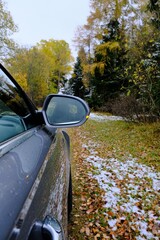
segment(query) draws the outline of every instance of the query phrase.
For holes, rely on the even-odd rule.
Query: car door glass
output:
[[[20,133],[21,133],[27,129],[27,127],[24,121],[24,118],[30,114],[30,113],[26,105],[17,88],[14,84],[4,72],[0,69],[0,142],[2,142]]]

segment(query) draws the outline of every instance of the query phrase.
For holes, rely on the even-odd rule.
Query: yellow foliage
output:
[[[14,74],[14,76],[16,80],[20,85],[26,92],[28,91],[27,76],[26,74],[19,73],[15,73],[17,74]]]
[[[95,69],[98,68],[100,72],[100,74],[103,74],[104,72],[105,67],[105,63],[101,62],[97,62],[99,63],[95,63],[91,65],[91,74],[94,74]]]
[[[111,51],[120,50],[121,49],[119,43],[115,41],[116,42],[107,42],[102,44],[96,47],[98,48],[96,49],[97,51],[98,52],[105,56],[106,54],[106,49],[110,50]]]

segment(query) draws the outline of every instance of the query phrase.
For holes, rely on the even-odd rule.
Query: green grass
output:
[[[144,124],[137,124],[120,121],[115,121],[97,122],[93,120],[89,120],[86,124],[82,126],[83,129],[86,133],[88,137],[94,141],[99,142],[102,147],[105,151],[101,152],[101,147],[99,149],[99,154],[103,157],[113,157],[118,158],[121,160],[125,159],[131,154],[133,158],[137,158],[139,162],[144,163],[150,166],[154,166],[159,172],[160,168],[160,123]]]
[[[136,124],[119,121],[114,121],[98,122],[90,119],[81,127],[68,130],[71,139],[72,161],[73,200],[73,210],[71,216],[70,223],[68,227],[69,233],[69,240],[81,240],[104,239],[102,235],[106,235],[109,239],[113,239],[111,233],[108,229],[107,223],[108,219],[103,212],[107,210],[103,207],[104,203],[102,197],[104,193],[99,187],[96,180],[89,176],[91,168],[85,160],[89,153],[87,149],[81,147],[84,143],[92,146],[92,140],[96,145],[95,150],[98,152],[97,155],[109,161],[113,157],[118,159],[124,162],[129,157],[137,158],[138,161],[147,165],[155,167],[158,172],[160,169],[160,141],[159,137],[160,133],[160,123],[146,124]],[[128,233],[130,237],[125,239],[135,239],[135,231],[130,232],[130,228],[128,228],[128,221],[132,221],[132,215],[128,214],[127,219],[122,225],[120,229],[123,236],[117,236],[117,239],[124,239],[124,234]],[[153,196],[153,201],[152,199],[142,207],[147,211],[155,209],[154,210],[158,216],[158,202],[156,202],[158,198]],[[87,203],[92,200],[91,204],[93,205],[95,210],[88,214],[86,212],[89,207]],[[92,168],[92,173],[97,175],[97,167]],[[112,209],[107,209],[109,215],[113,214]],[[146,200],[146,195],[144,190],[144,196],[142,196],[142,200]],[[88,236],[85,230],[90,229],[90,233]],[[121,213],[116,213],[112,218],[116,217]],[[147,179],[147,184],[151,184],[150,179]],[[95,238],[95,237],[97,233],[101,237]],[[131,198],[135,198],[134,194]],[[122,205],[120,201],[118,205]]]

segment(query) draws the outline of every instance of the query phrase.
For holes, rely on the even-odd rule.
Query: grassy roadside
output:
[[[103,205],[104,203],[102,199],[103,191],[99,187],[97,181],[89,177],[88,174],[90,167],[84,160],[85,156],[87,156],[87,149],[79,147],[83,144],[83,137],[81,137],[81,128],[77,128],[70,132],[71,139],[72,143],[72,173],[73,195],[73,207],[70,221],[69,226],[69,240],[99,239],[94,237],[102,231],[102,228],[99,224],[99,220],[104,221],[101,217],[101,213],[103,210]],[[92,233],[90,231],[90,226],[94,229]]]
[[[122,161],[126,159],[130,154],[140,162],[150,166],[154,166],[158,172],[160,169],[160,156],[159,145],[160,141],[159,137],[160,131],[160,123],[138,125],[136,124],[117,121],[97,122],[90,119],[86,124],[78,128],[70,130],[69,133],[71,137],[72,147],[72,161],[73,183],[73,210],[71,220],[69,226],[69,240],[94,239],[113,239],[106,236],[106,220],[103,214],[103,199],[102,201],[103,192],[99,188],[96,181],[89,177],[88,173],[90,166],[84,160],[87,155],[87,149],[79,147],[81,146],[90,139],[97,143],[98,147],[98,155],[103,158],[116,158]],[[134,239],[127,234],[125,239]],[[125,238],[117,238],[121,240]]]
[[[160,168],[160,123],[144,124],[137,124],[129,123],[121,121],[114,121],[98,122],[91,120],[81,127],[87,136],[99,143],[101,145],[99,154],[103,157],[112,157],[119,158],[122,160],[127,157],[131,154],[133,158],[138,158],[139,161],[146,164],[150,166],[154,166],[159,172]],[[103,150],[106,149],[106,151]]]

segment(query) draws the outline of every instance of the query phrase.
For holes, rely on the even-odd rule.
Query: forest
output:
[[[16,79],[22,86],[37,106],[41,106],[46,94],[53,93],[57,93],[62,87],[66,94],[72,94],[85,99],[88,103],[91,109],[98,111],[105,112],[126,117],[132,120],[145,121],[157,121],[160,117],[160,11],[160,0],[90,0],[90,13],[86,20],[86,24],[82,26],[77,27],[75,36],[73,40],[78,53],[77,57],[74,61],[69,45],[66,41],[51,39],[47,40],[43,39],[34,46],[30,47],[20,46],[12,40],[12,35],[18,28],[14,22],[10,12],[7,9],[4,1],[0,0],[0,61],[6,66]]]

